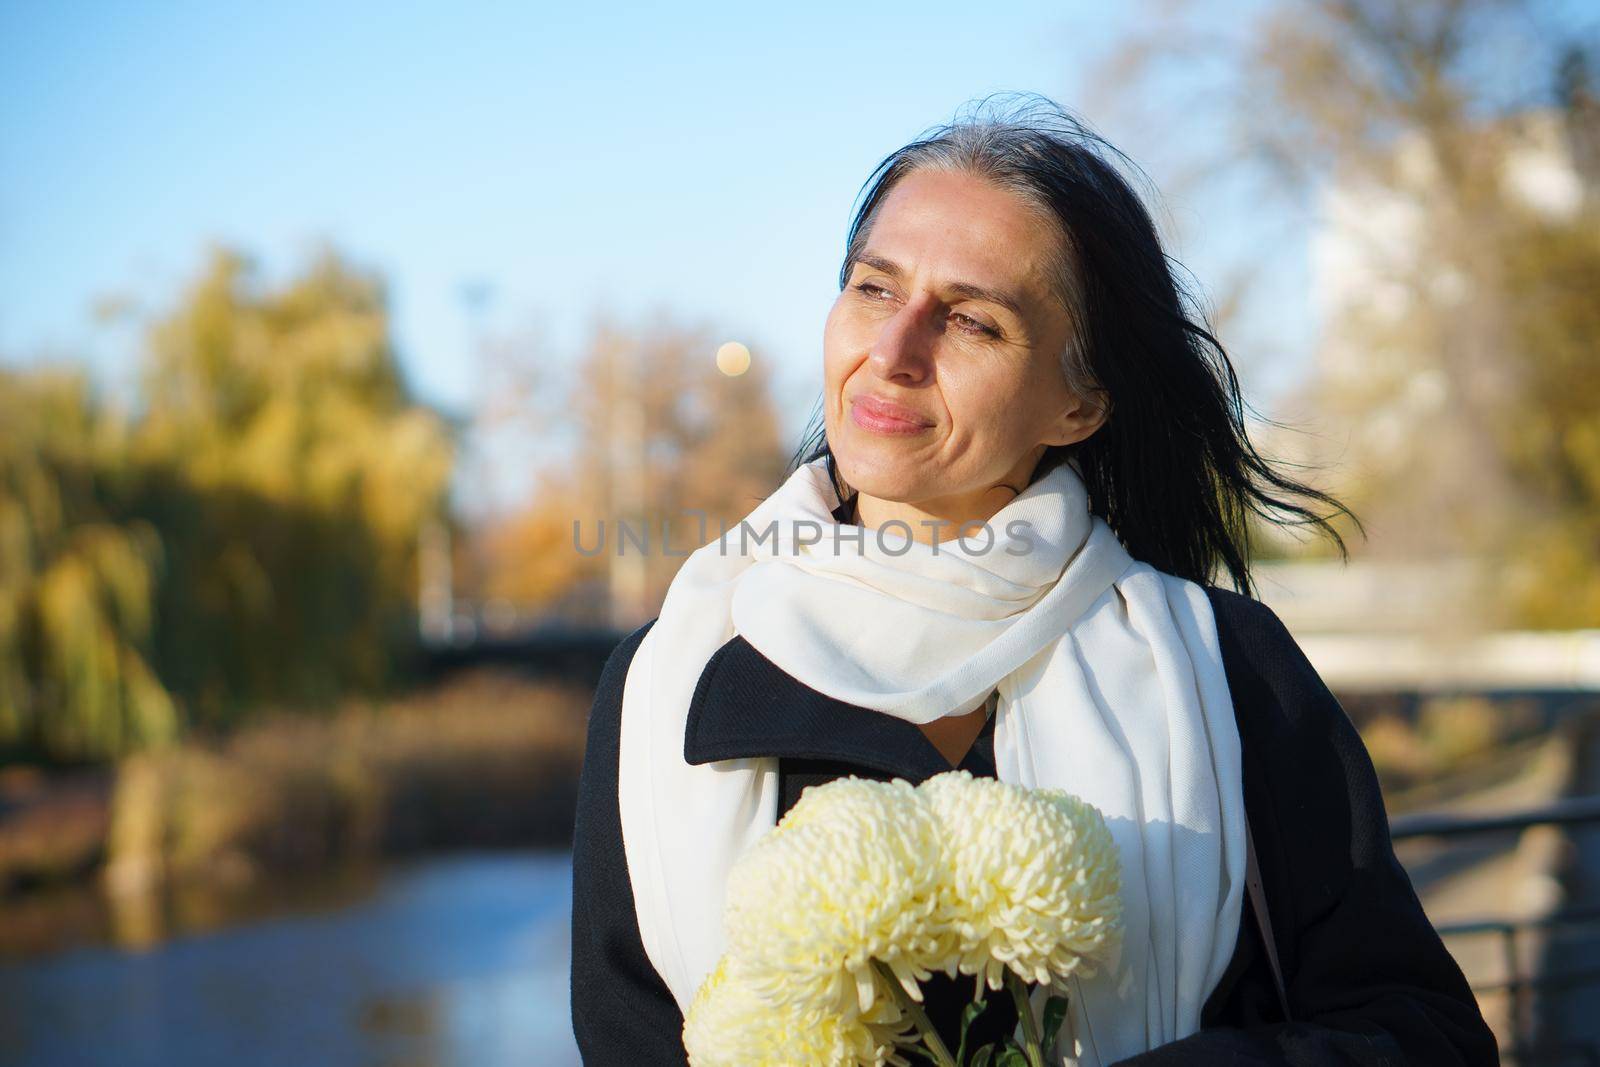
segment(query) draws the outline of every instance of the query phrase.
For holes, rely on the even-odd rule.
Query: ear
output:
[[[1041,443],[1053,446],[1073,444],[1089,437],[1103,425],[1109,414],[1109,397],[1104,390],[1095,390],[1091,397],[1087,399],[1074,394],[1066,408],[1049,424],[1046,435]]]

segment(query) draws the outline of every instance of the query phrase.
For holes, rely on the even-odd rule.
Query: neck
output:
[[[854,522],[868,529],[877,529],[891,521],[903,522],[910,529],[913,540],[928,544],[949,542],[972,531],[971,527],[986,522],[1022,492],[1042,453],[1040,449],[1020,463],[1002,479],[975,490],[914,501],[899,501],[876,497],[863,491],[856,494],[853,515]]]
[[[856,495],[855,521],[867,529],[877,529],[892,521],[905,522],[913,539],[925,543],[953,541],[964,532],[971,533],[971,527],[988,520],[1014,498],[1019,492],[1017,487],[999,484],[965,498],[944,498],[915,502],[905,502],[881,499],[862,492]]]

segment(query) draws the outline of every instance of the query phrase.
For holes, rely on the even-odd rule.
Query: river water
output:
[[[164,937],[139,950],[96,942],[0,966],[0,1064],[36,1067],[214,1067],[454,1067],[562,1067],[579,1062],[571,1033],[568,998],[571,857],[564,853],[499,852],[450,855],[392,865],[328,903]]]

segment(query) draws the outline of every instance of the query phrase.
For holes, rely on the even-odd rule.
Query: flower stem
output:
[[[1020,1020],[1022,1024],[1026,1044],[1024,1049],[1031,1067],[1043,1067],[1042,1040],[1037,1019],[1035,1017],[1026,987],[1020,978],[1007,967],[1005,974],[1005,982],[1015,1002]]]
[[[873,964],[891,987],[899,1005],[913,1020],[926,1046],[941,1067],[958,1067],[954,1058],[942,1041],[922,1007],[910,997],[892,970],[880,960],[873,959]]]

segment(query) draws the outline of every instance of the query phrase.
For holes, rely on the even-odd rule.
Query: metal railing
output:
[[[1600,821],[1600,795],[1569,798],[1534,808],[1488,815],[1466,815],[1419,813],[1398,816],[1391,820],[1391,837],[1396,840],[1421,837],[1449,837],[1526,829],[1535,825],[1566,825]]]
[[[1506,977],[1498,981],[1474,982],[1471,986],[1474,995],[1503,994],[1509,999],[1510,1047],[1502,1049],[1503,1061],[1525,1067],[1560,1067],[1569,1063],[1600,1067],[1600,1041],[1552,1039],[1534,1032],[1532,1008],[1536,996],[1588,987],[1600,987],[1600,963],[1551,973],[1522,973],[1519,941],[1529,935],[1600,925],[1600,905],[1565,907],[1544,916],[1513,920],[1496,919],[1440,924],[1436,928],[1441,937],[1499,937]],[[1447,839],[1521,831],[1540,825],[1561,826],[1600,825],[1600,796],[1567,798],[1542,807],[1485,815],[1464,815],[1421,813],[1398,816],[1391,821],[1391,837],[1395,840],[1422,838]]]

